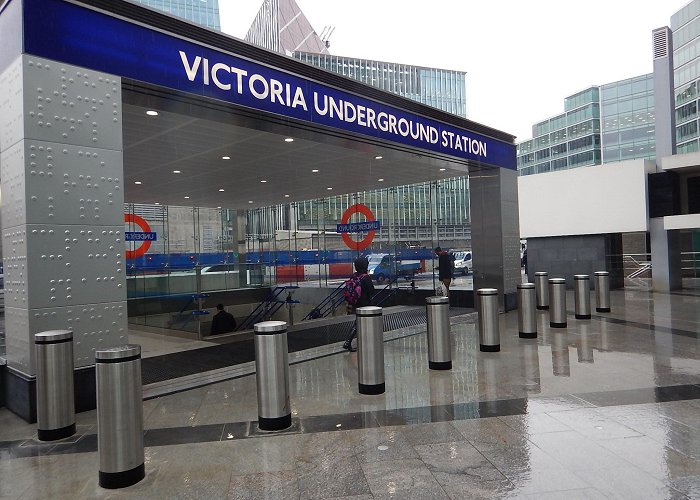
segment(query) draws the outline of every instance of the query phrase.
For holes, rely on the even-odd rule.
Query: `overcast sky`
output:
[[[651,30],[670,24],[670,16],[686,4],[688,0],[589,0],[583,3],[560,0],[436,0],[429,2],[414,0],[297,0],[298,4],[319,34],[327,24],[336,28],[331,40],[331,54],[467,71],[467,96],[469,119],[515,134],[519,141],[530,138],[532,124],[562,112],[565,97],[593,85],[603,84],[652,72]],[[263,0],[220,0],[222,31],[243,39]]]

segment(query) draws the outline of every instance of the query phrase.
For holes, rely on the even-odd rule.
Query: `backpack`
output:
[[[343,293],[348,304],[354,306],[359,303],[361,296],[362,292],[362,288],[361,284],[362,278],[367,274],[363,274],[359,275],[354,275],[349,278],[344,284]]]

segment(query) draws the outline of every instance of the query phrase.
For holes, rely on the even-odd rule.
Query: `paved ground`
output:
[[[669,295],[635,291],[613,291],[611,314],[595,314],[591,320],[575,320],[570,313],[566,329],[549,329],[547,313],[538,313],[539,337],[531,341],[517,338],[517,312],[501,315],[501,352],[480,353],[477,326],[469,319],[455,318],[452,329],[454,368],[447,372],[428,371],[426,336],[422,333],[385,342],[386,393],[374,397],[357,394],[357,354],[341,353],[295,364],[289,369],[293,428],[281,434],[261,433],[257,428],[256,377],[252,375],[144,402],[147,479],[118,493],[99,488],[95,411],[78,415],[78,438],[46,446],[35,445],[35,428],[0,408],[0,498],[392,498],[568,498],[700,498],[700,298],[696,290]]]

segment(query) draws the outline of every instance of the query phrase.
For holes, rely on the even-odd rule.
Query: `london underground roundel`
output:
[[[125,223],[133,224],[140,228],[140,232],[125,231],[125,242],[137,242],[133,250],[127,249],[126,252],[126,259],[134,259],[142,256],[147,252],[151,245],[156,239],[156,233],[151,231],[150,226],[146,220],[139,216],[132,214],[125,214],[124,219]]]
[[[364,250],[370,246],[375,236],[376,232],[380,227],[380,221],[376,220],[373,213],[366,205],[360,204],[355,204],[346,209],[341,218],[341,223],[337,225],[337,232],[341,234],[343,240],[347,247],[354,250]],[[357,213],[365,216],[366,222],[349,223],[350,218]],[[366,232],[366,236],[362,240],[357,241],[351,238],[350,233],[355,232]]]

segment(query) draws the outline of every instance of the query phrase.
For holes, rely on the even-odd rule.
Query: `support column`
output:
[[[480,168],[471,170],[469,175],[472,242],[474,269],[474,290],[481,288],[497,288],[501,293],[499,303],[502,310],[511,310],[516,308],[516,287],[521,281],[519,221],[517,180],[518,176],[516,171],[499,168]]]
[[[682,288],[680,235],[678,230],[668,231],[664,229],[663,217],[649,219],[652,267],[652,287],[654,291],[661,292],[667,292]]]
[[[94,408],[94,350],[127,343],[126,283],[124,270],[123,169],[121,81],[118,77],[23,54],[0,74],[0,177],[2,185],[2,238],[5,280],[5,322],[7,346],[7,407],[29,421],[34,421],[36,412],[34,397],[35,371],[33,335],[42,331],[60,329],[73,330],[75,340],[76,400],[79,410]]]

